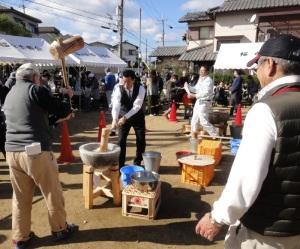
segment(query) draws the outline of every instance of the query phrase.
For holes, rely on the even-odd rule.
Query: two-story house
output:
[[[216,57],[216,53],[214,53],[214,49],[215,23],[214,17],[208,13],[199,11],[199,12],[188,13],[178,20],[181,23],[188,22],[188,29],[185,35],[185,38],[187,42],[187,50],[180,56],[179,60],[188,62],[190,71],[198,72],[201,64],[205,64],[209,66],[213,65]]]
[[[290,33],[300,37],[300,0],[273,1],[265,0],[232,0],[226,1],[221,5],[203,12],[198,12],[188,13],[178,21],[188,23],[188,30],[186,35],[188,46],[187,52],[178,59],[191,62],[196,70],[197,65],[206,62],[210,59],[214,62],[217,53],[221,45],[227,43],[247,43],[262,42],[271,37],[284,33]]]
[[[138,46],[135,45],[127,41],[123,41],[122,46],[122,57],[121,59],[125,61],[128,65],[128,67],[134,67],[138,60]],[[118,50],[119,45],[117,44],[113,46],[114,53],[118,55],[119,55]]]
[[[21,25],[26,29],[33,35],[31,36],[36,36],[38,33],[38,25],[43,22],[42,21],[36,18],[29,15],[23,13],[11,7],[12,8],[8,8],[4,6],[0,5],[0,14],[4,14],[8,16],[11,20]]]

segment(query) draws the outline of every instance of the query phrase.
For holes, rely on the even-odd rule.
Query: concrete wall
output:
[[[238,12],[234,12],[234,16],[233,14],[218,14],[216,17],[215,28],[214,51],[216,51],[217,42],[219,37],[224,39],[223,37],[228,37],[229,40],[231,38],[229,37],[239,36],[243,36],[243,38],[241,38],[240,42],[255,42],[256,36],[256,24],[252,23],[249,22],[250,19],[254,12],[244,12],[240,13]]]
[[[198,47],[202,47],[208,44],[209,44],[213,43],[213,39],[208,39],[210,40],[201,40],[193,41],[189,41],[187,49],[188,50]]]

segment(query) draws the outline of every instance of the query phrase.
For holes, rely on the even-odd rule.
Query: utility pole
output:
[[[25,15],[25,7],[26,9],[24,2],[24,0],[23,0],[22,9],[23,7],[23,12]]]
[[[148,66],[148,56],[147,52],[148,48],[147,39],[146,40],[146,49],[145,53],[146,59],[146,63]]]
[[[165,19],[162,19],[162,29],[163,27],[162,32],[162,42],[164,48],[165,34],[165,28],[164,30]]]
[[[162,26],[162,39],[161,37],[162,40],[162,44],[164,48],[165,38],[165,22],[168,20],[163,18],[161,19],[157,20],[160,22],[161,22]]]
[[[142,59],[141,54],[141,16],[142,10],[140,7],[139,16],[139,42],[138,57],[138,73],[140,76],[140,56]]]
[[[118,23],[119,39],[119,56],[122,60],[122,54],[123,50],[122,46],[123,40],[123,18],[124,4],[124,0],[120,0],[120,5],[118,7],[118,15],[119,19]]]

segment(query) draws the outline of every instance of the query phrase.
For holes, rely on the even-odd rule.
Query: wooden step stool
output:
[[[156,189],[150,192],[142,192],[136,189],[133,185],[129,185],[123,190],[122,195],[122,215],[127,217],[131,217],[143,219],[155,219],[161,202],[161,182],[159,182]],[[147,211],[146,214],[142,211]]]
[[[121,206],[121,197],[120,182],[119,180],[120,176],[118,164],[117,166],[110,166],[108,170],[104,171],[95,170],[95,168],[91,166],[87,165],[83,165],[83,194],[85,201],[85,208],[89,209],[93,208],[93,201],[96,197],[101,196],[105,196],[113,199],[114,204],[117,206]],[[93,186],[93,181],[94,175],[99,176],[101,181],[101,179],[105,181],[105,184],[101,186]]]

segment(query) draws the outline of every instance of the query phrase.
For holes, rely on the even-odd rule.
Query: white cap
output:
[[[94,77],[95,75],[93,73],[89,73],[88,76],[90,78]]]

